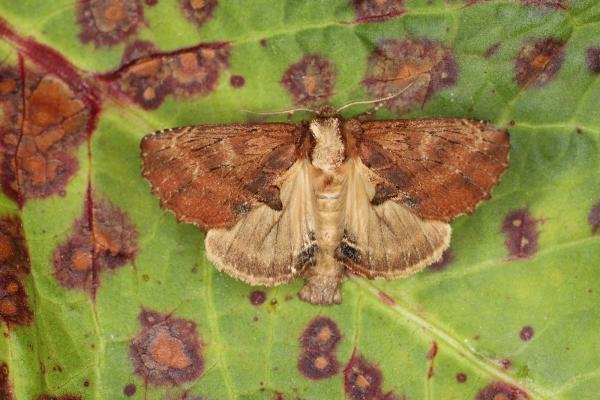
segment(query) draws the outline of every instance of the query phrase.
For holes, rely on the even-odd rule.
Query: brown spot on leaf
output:
[[[188,389],[179,393],[175,393],[164,398],[164,400],[203,400],[203,398],[202,397],[191,394],[189,389]]]
[[[519,337],[524,341],[528,341],[532,339],[534,335],[534,331],[533,327],[529,326],[524,326],[519,333]]]
[[[551,10],[567,10],[566,4],[564,0],[521,0],[521,3],[525,5],[534,6],[542,9]]]
[[[516,387],[503,382],[493,382],[481,390],[476,396],[476,400],[525,400],[529,399],[528,395],[520,389]]]
[[[3,191],[10,197],[21,204],[25,199],[43,197],[63,192],[69,180],[78,168],[78,164],[73,152],[88,136],[95,122],[95,111],[91,111],[85,93],[77,93],[64,82],[52,75],[41,75],[35,71],[9,69],[0,70],[0,87],[5,88],[0,94],[0,174]]]
[[[239,75],[232,75],[230,79],[230,83],[232,87],[236,88],[240,88],[244,86],[245,82],[245,80],[243,76]]]
[[[495,43],[488,48],[486,50],[483,55],[485,59],[486,58],[489,58],[496,54],[501,45],[502,44],[498,42],[496,43]]]
[[[586,61],[587,67],[590,72],[594,74],[600,74],[600,47],[591,47],[586,50]]]
[[[380,291],[379,290],[378,295],[379,299],[384,303],[387,305],[392,306],[398,305],[397,304],[394,299],[384,292]]]
[[[538,221],[531,216],[530,212],[526,209],[519,209],[509,213],[505,218],[502,225],[502,229],[506,236],[505,244],[509,253],[509,258],[528,258],[534,255],[537,250],[537,246],[539,234],[537,228]]]
[[[71,394],[56,396],[46,394],[42,394],[36,399],[39,400],[82,400],[82,397],[79,395],[75,395]]]
[[[74,222],[73,232],[67,241],[62,244],[55,250],[53,258],[54,266],[54,275],[64,287],[84,289],[94,295],[99,284],[99,275],[101,271],[121,267],[135,258],[137,247],[137,232],[125,213],[107,201],[94,198],[88,195],[82,216]]]
[[[427,374],[427,379],[431,379],[433,377],[434,373],[434,360],[437,355],[438,351],[438,347],[437,342],[433,341],[432,341],[430,349],[427,354],[427,358],[430,362]]]
[[[200,27],[205,24],[207,20],[211,18],[214,10],[218,4],[218,0],[180,0],[180,2],[183,12],[187,19],[191,21],[196,25]]]
[[[80,27],[79,37],[83,43],[93,42],[97,46],[110,46],[125,40],[130,36],[136,33],[140,25],[143,21],[143,8],[140,0],[78,0],[77,5],[77,20]]]
[[[491,0],[465,0],[465,7],[469,7],[475,5],[479,3],[483,3]]]
[[[0,272],[4,273],[8,272],[19,275],[27,275],[30,270],[30,262],[28,252],[26,245],[21,222],[18,218],[12,217],[2,217],[0,220]]]
[[[564,57],[564,48],[565,42],[552,38],[542,38],[526,43],[522,48],[519,53],[515,62],[515,81],[522,87],[539,87],[545,85],[557,74],[562,64]]]
[[[376,399],[382,395],[381,391],[382,375],[380,370],[375,365],[370,363],[359,355],[355,351],[344,370],[344,386],[347,396],[354,400],[365,400]]]
[[[302,374],[308,378],[317,380],[329,378],[339,372],[339,365],[335,356],[329,352],[325,351],[311,350],[306,350],[301,355],[298,362],[298,368]]]
[[[456,380],[458,383],[462,383],[466,382],[467,378],[467,374],[463,373],[464,372],[460,372],[456,374]]]
[[[378,22],[399,16],[405,13],[404,0],[353,0],[353,3],[357,17],[355,21],[359,23],[372,22]]]
[[[141,53],[142,57],[126,63],[119,69],[114,72],[103,75],[99,78],[111,82],[111,87],[146,109],[153,109],[158,107],[168,95],[180,96],[207,95],[215,89],[217,84],[220,70],[228,67],[229,53],[229,45],[225,43],[210,43],[172,52],[151,52],[149,45],[145,50],[147,54]]]
[[[256,305],[254,306],[262,305],[266,299],[266,293],[263,291],[258,290],[251,292],[249,297],[251,304]]]
[[[296,105],[312,105],[325,103],[331,97],[334,84],[335,76],[334,68],[329,60],[317,54],[307,54],[299,61],[288,68],[282,77],[281,84],[289,91]]]
[[[135,384],[127,384],[123,389],[123,394],[128,397],[129,397],[133,396],[136,392],[137,389]]]
[[[5,362],[0,365],[0,399],[7,400],[14,400],[10,383],[8,366]]]
[[[457,65],[451,50],[436,41],[426,39],[410,40],[385,39],[380,41],[378,45],[368,59],[367,73],[362,82],[371,96],[381,98],[399,93],[399,95],[385,102],[385,106],[394,112],[406,112],[422,105],[436,92],[455,83],[457,78]]]
[[[0,319],[10,326],[11,324],[26,325],[30,323],[32,319],[32,313],[29,307],[26,293],[24,287],[24,281],[30,271],[30,262],[25,240],[20,220],[14,217],[4,217],[0,219]]]
[[[142,58],[149,57],[155,53],[159,51],[155,45],[155,44],[149,41],[141,40],[137,40],[128,44],[123,53],[121,64],[124,65],[132,63]]]
[[[27,296],[22,284],[17,275],[10,273],[0,273],[0,318],[7,324],[28,325],[32,319],[32,314],[27,301]]]
[[[452,250],[448,247],[442,254],[441,258],[436,262],[430,265],[428,268],[430,271],[439,272],[445,270],[453,260],[454,256]]]
[[[142,330],[132,341],[130,347],[130,356],[134,365],[135,372],[142,377],[149,383],[156,385],[177,385],[197,379],[203,371],[204,365],[202,354],[202,343],[196,328],[196,324],[192,321],[144,310],[140,314],[139,319],[142,325]]]
[[[145,0],[145,4],[149,6],[153,6],[158,4],[158,0]]]
[[[592,228],[592,233],[595,234],[600,230],[600,202],[597,203],[592,207],[588,215],[588,221]]]
[[[304,331],[300,339],[302,346],[306,349],[330,352],[334,350],[337,344],[341,338],[341,334],[335,322],[329,318],[320,316],[313,319],[308,325]]]

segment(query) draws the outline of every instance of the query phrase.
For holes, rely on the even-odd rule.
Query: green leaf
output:
[[[600,5],[595,0],[446,1],[442,0],[364,1],[384,7],[378,18],[361,18],[350,1],[219,1],[202,24],[186,18],[184,4],[210,7],[215,1],[114,1],[127,7],[112,10],[102,2],[0,0],[0,120],[2,196],[0,200],[0,312],[3,335],[0,343],[0,398],[35,399],[44,394],[89,399],[309,399],[352,398],[352,385],[374,391],[363,398],[452,399],[491,399],[499,392],[512,399],[594,399],[600,386],[600,236],[594,234],[600,224],[600,112]],[[282,82],[286,71],[308,54],[327,60],[332,76],[316,75],[319,90],[331,83],[310,106],[326,103],[336,106],[376,96],[367,83],[368,60],[383,38],[397,43],[431,43],[451,55],[457,72],[418,103],[403,95],[409,106],[378,110],[375,118],[456,117],[487,119],[511,134],[510,165],[489,201],[454,222],[449,263],[405,279],[386,282],[349,277],[343,285],[341,306],[321,307],[300,302],[296,295],[303,282],[268,289],[251,287],[218,272],[204,257],[203,234],[193,226],[176,223],[174,216],[161,208],[140,173],[139,140],[153,130],[192,124],[247,122],[258,118],[241,109],[265,112],[295,108],[294,98]],[[67,165],[53,148],[47,151],[28,123],[69,109],[57,100],[67,92],[83,104],[85,116],[78,129],[93,125],[91,136],[52,142],[78,162],[61,187],[35,156]],[[332,319],[342,336],[329,355],[339,363],[335,374],[311,380],[300,371],[303,332],[318,315]],[[132,71],[148,53],[140,53],[121,66],[126,47],[139,40],[151,42],[164,63],[141,83]],[[138,84],[166,90],[164,99],[147,110],[129,96]],[[103,29],[83,40],[82,7],[105,13]],[[7,106],[9,95],[25,88],[25,124],[9,120],[20,112]],[[60,88],[46,93],[38,105],[29,96],[38,88],[36,79],[57,82]],[[198,54],[203,64],[186,70],[181,54]],[[17,249],[28,248],[31,268],[19,267]],[[141,10],[135,30],[119,24]],[[6,188],[16,167],[21,175],[13,192]],[[369,106],[354,106],[343,111],[350,118]],[[22,243],[9,217],[22,221]],[[64,61],[35,46],[36,42],[60,53]],[[344,371],[363,375],[345,385]],[[23,287],[24,292],[10,292],[10,278]],[[10,306],[18,305],[19,319],[10,317]],[[10,90],[1,83],[11,79],[19,84]],[[178,77],[173,87],[161,87],[173,76]],[[216,74],[202,82],[198,71]],[[153,92],[141,93],[150,103]],[[51,126],[66,126],[64,118]],[[381,387],[373,378],[381,372]],[[297,113],[294,120],[310,115]]]

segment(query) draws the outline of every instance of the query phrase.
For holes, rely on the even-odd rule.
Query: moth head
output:
[[[311,121],[309,128],[316,142],[311,155],[313,165],[322,170],[328,172],[332,172],[341,165],[344,159],[345,150],[339,127],[339,119],[335,117],[317,118]]]

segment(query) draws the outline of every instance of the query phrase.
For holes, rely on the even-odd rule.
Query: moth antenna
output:
[[[290,115],[296,112],[301,111],[312,112],[310,113],[318,114],[318,111],[312,109],[306,108],[294,108],[296,109],[291,109],[273,112],[258,112],[250,110],[242,109],[239,111],[258,115],[273,115],[290,114]]]
[[[336,110],[336,113],[338,113],[346,108],[350,107],[351,106],[363,104],[382,103],[393,98],[398,96],[407,90],[414,84],[416,80],[413,80],[413,81],[396,93],[382,98],[371,100],[355,101],[344,105]]]

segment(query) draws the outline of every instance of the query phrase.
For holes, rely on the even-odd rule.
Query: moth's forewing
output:
[[[356,150],[359,157],[378,177],[374,202],[379,204],[390,198],[405,205],[416,214],[425,219],[449,222],[458,215],[472,212],[481,200],[489,198],[491,189],[497,184],[501,175],[508,165],[508,156],[510,148],[508,133],[484,122],[461,119],[419,119],[413,120],[373,121],[362,123]]]
[[[299,144],[297,140],[303,133],[301,126],[289,124],[260,124],[252,125],[195,126],[164,130],[144,137],[141,146],[144,177],[150,182],[154,194],[158,195],[162,206],[174,212],[178,220],[195,224],[204,230],[233,226],[240,216],[260,204],[265,203],[274,208],[281,208],[278,189],[274,183],[297,161]]]

